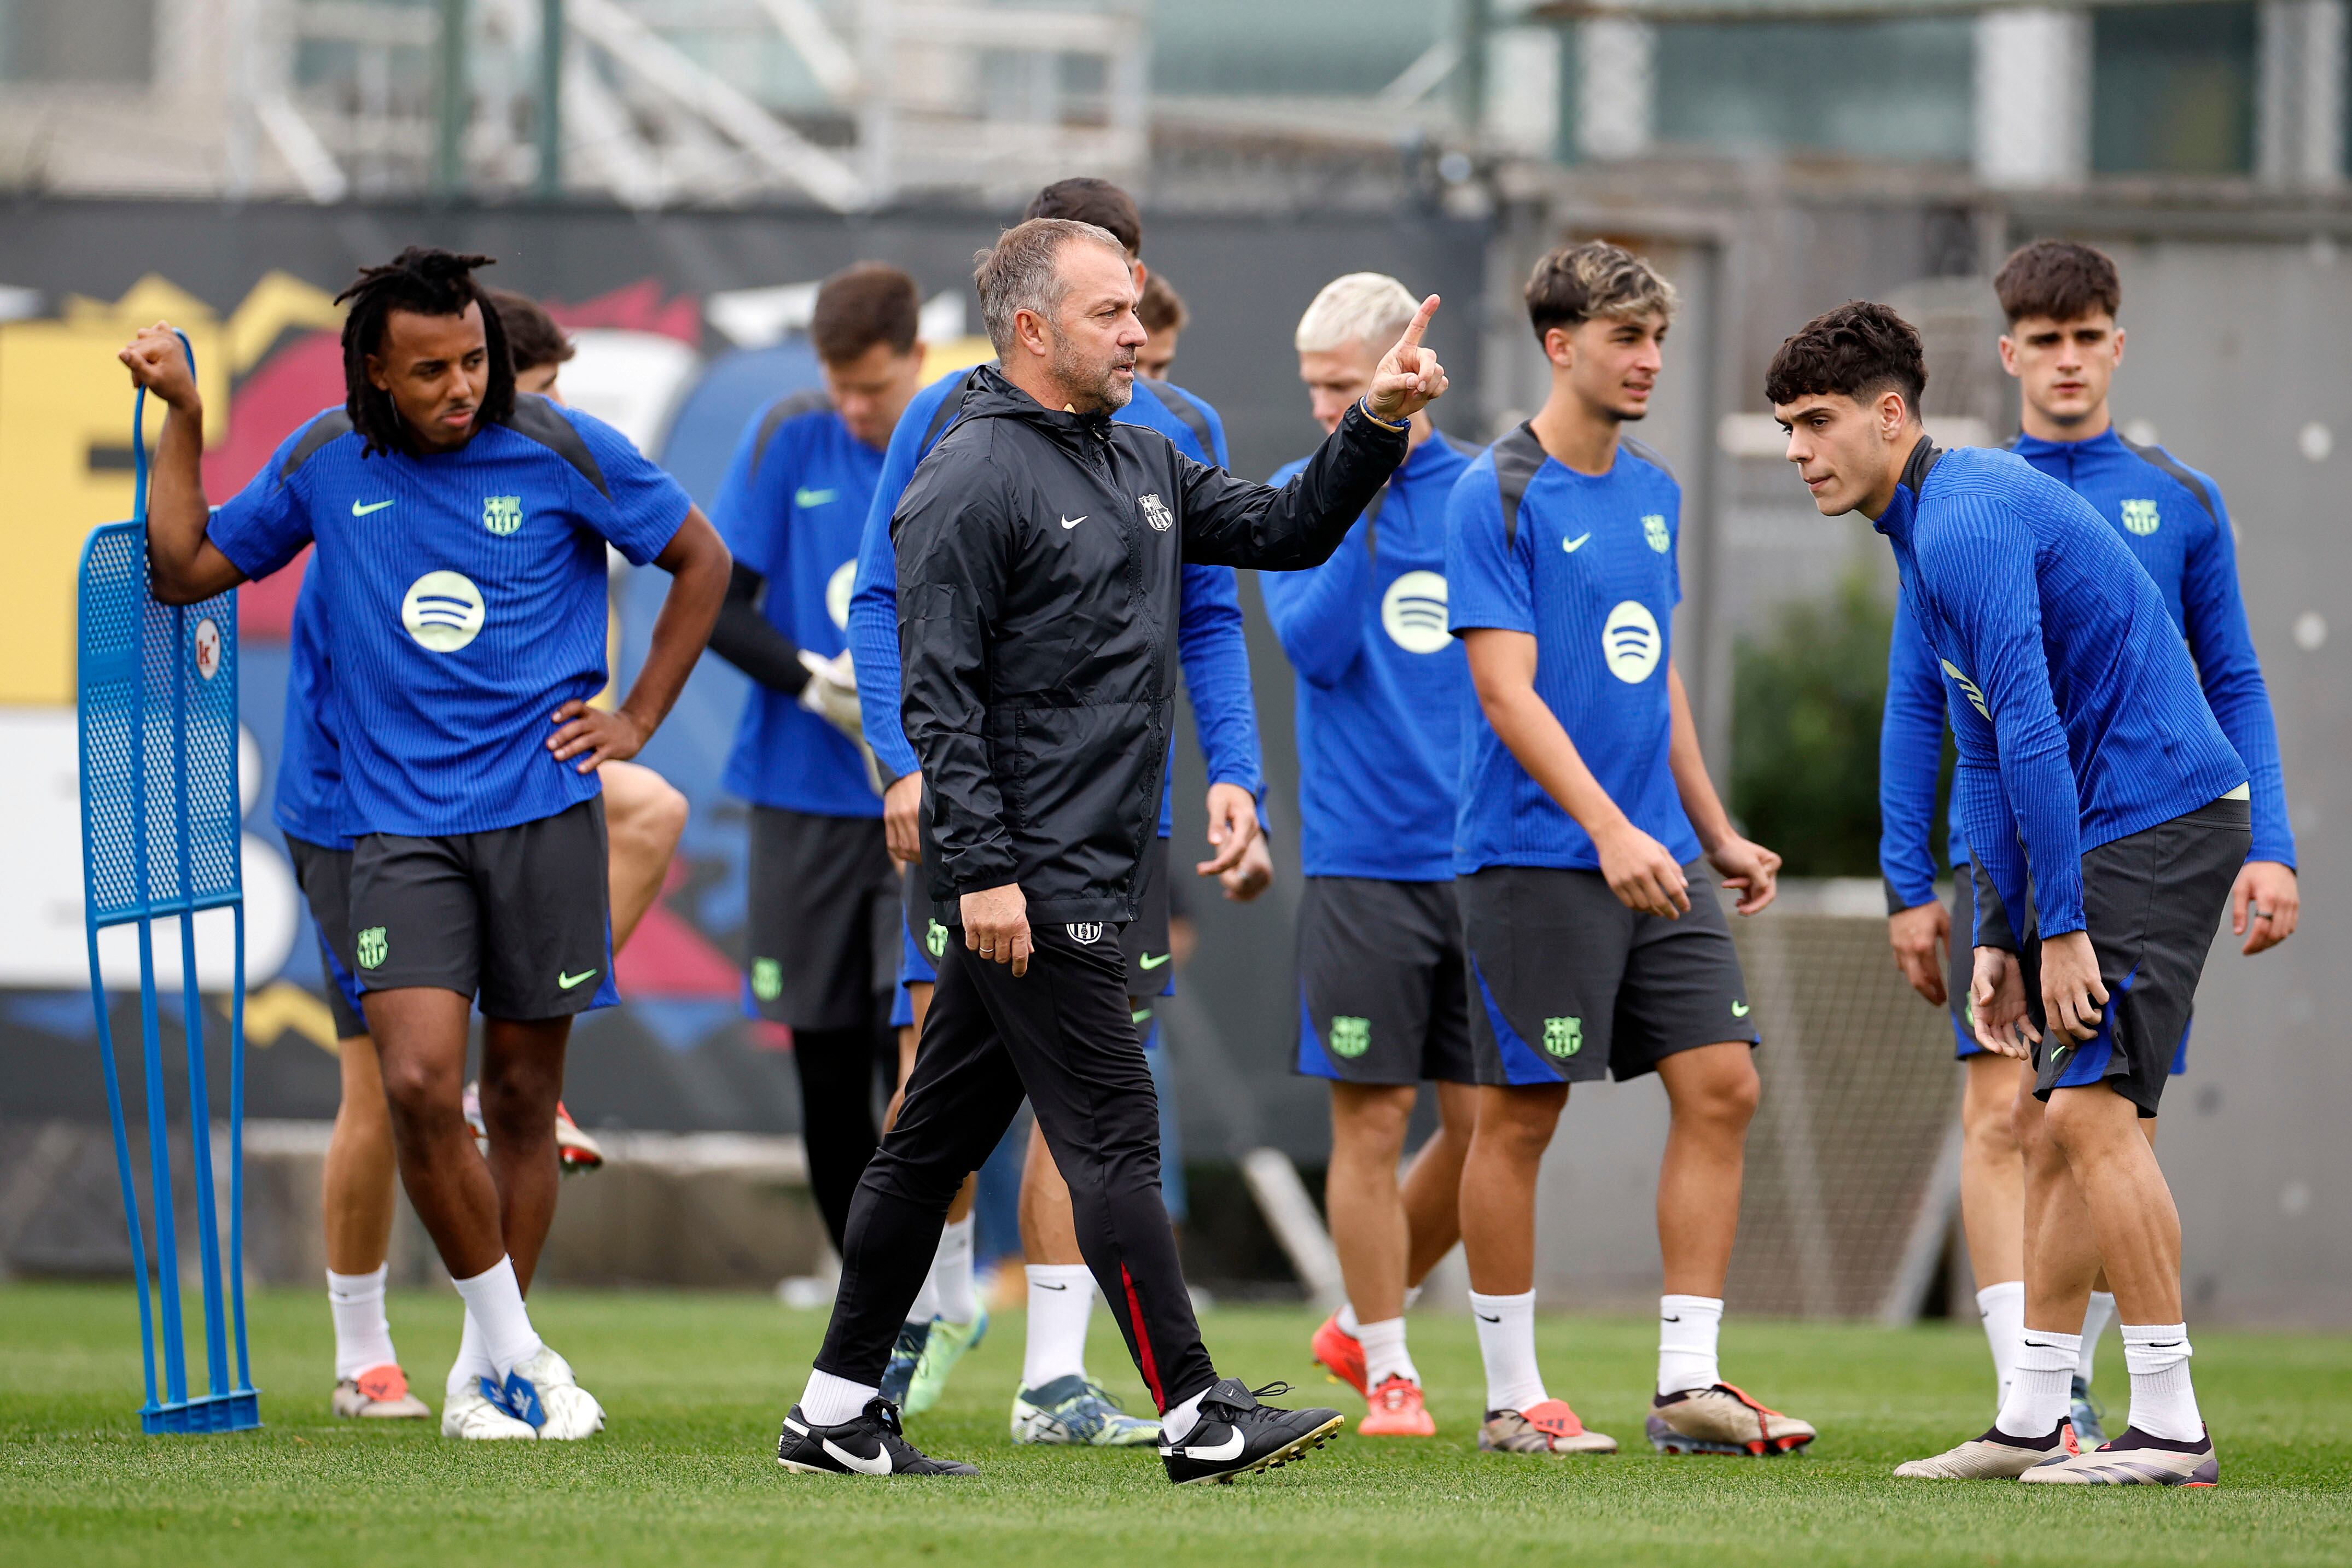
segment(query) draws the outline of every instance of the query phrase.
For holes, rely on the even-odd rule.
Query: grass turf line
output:
[[[332,1334],[318,1292],[274,1291],[249,1296],[265,1430],[230,1437],[151,1439],[139,1434],[136,1309],[128,1285],[0,1287],[0,1563],[331,1563],[668,1564],[945,1562],[1029,1567],[1075,1561],[1462,1563],[1490,1560],[1745,1564],[2339,1563],[2352,1560],[2352,1443],[2335,1424],[2352,1392],[2352,1341],[2341,1336],[2197,1333],[2199,1395],[2221,1442],[2222,1486],[2211,1491],[2024,1489],[2000,1483],[1895,1483],[1890,1467],[1981,1430],[1991,1403],[1983,1339],[1973,1324],[1898,1330],[1732,1320],[1724,1333],[1727,1375],[1823,1428],[1811,1455],[1769,1461],[1653,1456],[1641,1437],[1655,1333],[1646,1319],[1539,1318],[1545,1369],[1590,1424],[1627,1444],[1618,1458],[1558,1460],[1474,1452],[1483,1388],[1472,1326],[1450,1314],[1416,1314],[1412,1343],[1442,1433],[1434,1441],[1342,1437],[1300,1464],[1227,1488],[1169,1488],[1153,1453],[1010,1447],[1005,1418],[1020,1364],[1021,1317],[1004,1313],[910,1435],[926,1449],[982,1464],[978,1481],[876,1483],[783,1474],[772,1460],[777,1419],[797,1394],[824,1319],[749,1296],[546,1291],[533,1315],[612,1413],[609,1431],[580,1445],[459,1444],[439,1438],[436,1423],[358,1424],[327,1416]],[[1288,1404],[1328,1403],[1357,1420],[1361,1404],[1310,1364],[1310,1312],[1225,1308],[1203,1322],[1223,1371],[1298,1385]],[[454,1295],[395,1293],[393,1326],[419,1391],[435,1406],[459,1322]],[[1106,1314],[1097,1313],[1092,1361],[1133,1408],[1146,1407]],[[2099,1377],[2119,1429],[2126,1386],[2119,1347],[2109,1342]]]

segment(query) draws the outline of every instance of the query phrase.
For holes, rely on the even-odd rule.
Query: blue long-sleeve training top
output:
[[[919,461],[952,423],[970,371],[960,370],[918,392],[894,430],[863,528],[849,610],[848,641],[856,668],[866,737],[882,766],[899,778],[919,770],[919,764],[903,728],[897,606],[897,567],[889,521]],[[1264,774],[1236,576],[1229,567],[1187,564],[1181,568],[1178,634],[1180,658],[1211,782],[1236,784],[1262,799]],[[1207,402],[1171,384],[1138,379],[1134,395],[1112,418],[1160,431],[1194,460],[1224,467],[1228,460],[1222,423]],[[1160,834],[1172,833],[1172,779],[1163,789]]]
[[[2134,444],[2113,430],[2080,442],[2050,442],[2020,434],[2009,449],[2083,497],[2107,522],[2151,578],[2191,653],[2208,704],[2248,770],[2254,834],[2249,858],[2295,864],[2275,723],[2242,597],[2230,517],[2217,483],[2156,447]],[[1890,653],[1887,710],[1881,738],[1882,864],[1893,907],[1907,907],[1932,900],[1934,878],[1928,835],[1943,712],[1938,674],[1915,630],[1906,643],[1900,620]],[[1949,833],[1951,864],[1963,864],[1969,856],[1955,791]],[[1935,694],[1932,707],[1918,700],[1922,689]]]
[[[1906,610],[1945,678],[1959,758],[1957,783],[1969,846],[2015,923],[2032,877],[2032,906],[2045,938],[2084,928],[2080,859],[2085,852],[2197,809],[2247,782],[2249,774],[2208,706],[2193,664],[2154,582],[2112,528],[2081,497],[2011,453],[1971,449],[1937,454],[1923,437],[1877,528],[1894,546]]]
[[[1446,628],[1445,509],[1454,484],[1477,452],[1436,433],[1414,448],[1332,558],[1315,569],[1257,575],[1267,616],[1297,674],[1296,724],[1304,874],[1423,882],[1451,880],[1464,706],[1471,695],[1466,653]],[[1303,459],[1282,467],[1268,482],[1281,486],[1306,466]]]

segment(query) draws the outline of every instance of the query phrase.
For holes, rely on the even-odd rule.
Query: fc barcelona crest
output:
[[[1557,1059],[1564,1060],[1577,1054],[1581,1047],[1581,1021],[1580,1017],[1557,1017],[1545,1019],[1542,1046],[1548,1054]]]
[[[1173,526],[1172,512],[1156,492],[1139,496],[1139,500],[1145,519],[1155,531],[1166,532]]]

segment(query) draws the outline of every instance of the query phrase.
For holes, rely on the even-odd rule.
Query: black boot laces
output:
[[[1284,1381],[1276,1380],[1260,1387],[1246,1390],[1247,1404],[1229,1396],[1222,1396],[1213,1392],[1202,1398],[1203,1410],[1213,1407],[1223,1413],[1228,1422],[1235,1422],[1250,1417],[1261,1410],[1276,1416],[1286,1413],[1257,1403],[1266,1396],[1279,1396],[1292,1393],[1292,1385]]]

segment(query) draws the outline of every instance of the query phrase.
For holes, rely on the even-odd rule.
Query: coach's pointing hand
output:
[[[1015,978],[1024,976],[1034,949],[1024,894],[1016,883],[962,895],[959,903],[967,946],[990,962],[1009,963]]]
[[[1449,382],[1433,351],[1421,346],[1423,337],[1441,301],[1437,295],[1427,296],[1402,337],[1379,364],[1365,401],[1368,412],[1375,417],[1391,423],[1410,418],[1444,392]]]

